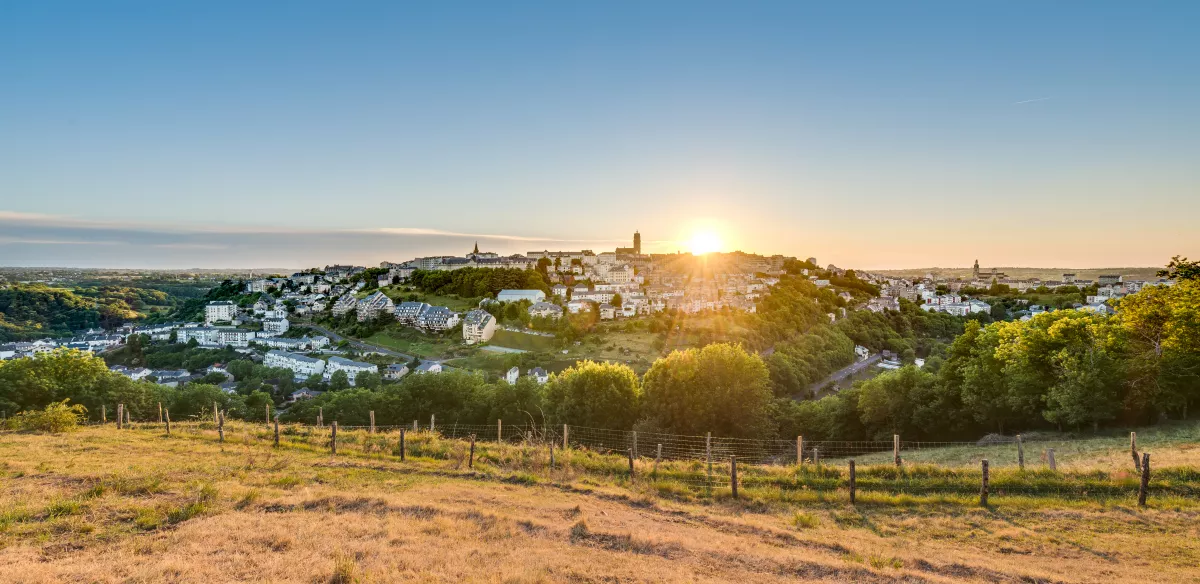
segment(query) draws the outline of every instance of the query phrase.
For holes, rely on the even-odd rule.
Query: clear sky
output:
[[[405,260],[418,255],[464,253],[478,238],[481,248],[508,253],[542,249],[612,249],[640,229],[648,251],[685,250],[696,231],[716,233],[725,249],[801,256],[858,268],[983,265],[1084,267],[1162,265],[1175,253],[1200,257],[1200,2],[698,2],[459,2],[25,1],[0,1],[0,264],[147,267],[284,267]]]

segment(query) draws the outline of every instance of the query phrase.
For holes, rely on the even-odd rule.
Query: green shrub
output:
[[[34,410],[22,412],[4,422],[4,428],[8,430],[32,432],[61,433],[76,430],[85,418],[87,411],[82,404],[67,405],[68,399],[61,402],[51,403],[43,410]]]

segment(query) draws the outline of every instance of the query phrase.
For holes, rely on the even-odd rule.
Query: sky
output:
[[[0,9],[0,265],[146,268],[305,267],[338,263],[371,264],[480,249],[509,254],[544,249],[610,250],[640,232],[648,252],[687,251],[696,235],[725,249],[808,257],[859,269],[970,266],[1102,267],[1164,265],[1173,254],[1200,256],[1200,2],[825,2],[621,2],[309,2],[8,0]]]

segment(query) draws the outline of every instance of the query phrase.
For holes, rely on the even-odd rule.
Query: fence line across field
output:
[[[932,474],[902,470],[903,453],[915,450],[1015,445],[1022,453],[1025,443],[1020,436],[1011,441],[994,444],[939,442],[903,442],[895,435],[892,441],[803,441],[764,440],[625,431],[577,426],[540,424],[513,425],[445,424],[438,427],[432,417],[429,428],[418,423],[399,425],[339,426],[335,420],[329,425],[286,425],[281,433],[289,445],[301,441],[337,453],[338,444],[349,446],[360,441],[364,451],[396,452],[390,445],[394,439],[402,461],[405,456],[404,434],[415,428],[423,434],[471,441],[469,468],[474,466],[476,440],[523,444],[547,451],[551,473],[554,468],[554,449],[558,446],[627,456],[630,481],[638,474],[675,483],[691,489],[727,489],[736,497],[739,490],[778,490],[782,498],[813,496],[822,497],[848,492],[852,503],[857,493],[934,496],[962,499],[978,495],[981,504],[986,505],[990,496],[1026,495],[1126,501],[1135,497],[1144,506],[1150,484],[1149,453],[1138,453],[1136,434],[1131,432],[1129,444],[1132,459],[1141,477],[1102,481],[1086,475],[1061,474],[1054,470],[1054,449],[1049,449],[1048,474],[991,475],[988,458],[981,459],[981,471],[963,467],[944,467]],[[212,420],[175,423],[176,431],[196,435],[215,429],[220,442],[225,443],[225,413],[217,409]],[[856,476],[853,463],[855,455],[887,453],[889,445],[897,468],[887,472],[887,465],[863,468]],[[118,405],[117,429],[152,428],[170,425],[169,411],[164,410],[159,422],[133,422],[127,409]],[[1155,487],[1169,495],[1195,497],[1200,490],[1185,481],[1174,484],[1168,481]],[[659,471],[659,463],[670,460],[695,462],[690,468]],[[271,425],[251,433],[255,440],[263,441],[272,438]],[[1104,439],[1050,440],[1046,443],[1093,442]],[[277,419],[273,429],[275,446],[280,445],[280,429]],[[648,458],[653,460],[652,470],[647,470]],[[794,464],[794,470],[779,470]],[[739,479],[738,461],[743,465]]]

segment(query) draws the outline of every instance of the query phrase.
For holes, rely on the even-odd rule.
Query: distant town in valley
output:
[[[1109,314],[1114,301],[1148,286],[1172,284],[1151,268],[1061,271],[1032,268],[984,268],[863,271],[819,262],[818,258],[736,252],[643,254],[641,234],[635,231],[629,246],[608,250],[535,250],[504,256],[474,247],[467,253],[381,262],[378,266],[330,265],[288,273],[208,270],[182,271],[92,270],[61,268],[3,268],[0,292],[0,359],[15,359],[64,348],[105,355],[113,370],[136,380],[147,379],[174,387],[198,380],[218,381],[225,391],[236,392],[238,384],[221,361],[246,358],[269,368],[291,370],[291,379],[271,385],[284,404],[319,395],[340,372],[350,387],[365,373],[370,380],[395,381],[410,374],[434,374],[453,368],[473,370],[512,381],[526,375],[544,384],[551,373],[586,359],[619,361],[641,370],[670,350],[733,339],[753,325],[737,315],[753,315],[782,280],[805,283],[831,325],[855,311],[899,312],[904,301],[926,312],[982,320],[1027,320],[1046,311],[1072,309]],[[827,390],[909,362],[921,363],[929,355],[858,345],[847,376],[831,370]],[[139,353],[161,344],[176,344],[214,351],[203,367],[152,367],[171,360],[130,358],[128,344],[136,336]],[[70,309],[71,317],[37,313],[38,295],[47,296],[46,311]],[[823,391],[817,383],[804,393]]]

